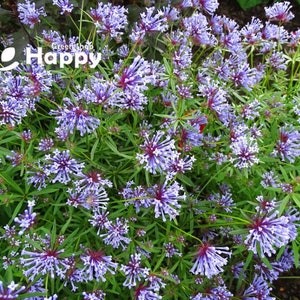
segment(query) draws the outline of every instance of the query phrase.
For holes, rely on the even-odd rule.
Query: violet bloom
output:
[[[150,199],[151,203],[154,207],[155,214],[155,218],[161,217],[165,223],[167,214],[171,221],[173,219],[179,215],[179,211],[181,206],[177,201],[185,201],[185,194],[181,194],[183,189],[176,181],[169,186],[167,180],[164,184],[160,185],[157,184],[152,187],[148,189],[148,196]]]
[[[166,257],[171,257],[175,255],[177,255],[181,257],[182,255],[182,253],[177,250],[173,244],[169,242],[170,243],[163,243],[166,254],[165,253]]]
[[[6,288],[5,289],[2,281],[0,281],[0,299],[7,299],[14,300],[18,299],[20,293],[25,290],[25,286],[20,287],[18,288],[19,285],[14,283],[14,281],[11,281],[9,285],[8,284]]]
[[[241,136],[231,143],[230,147],[232,151],[232,156],[230,160],[234,165],[236,167],[239,169],[249,168],[253,166],[255,164],[259,163],[259,159],[257,157],[258,152],[259,154],[259,150],[256,139],[251,138],[253,137],[248,138],[245,136]]]
[[[147,75],[150,74],[150,63],[140,56],[139,55],[134,58],[132,63],[128,66],[122,66],[120,73],[115,75],[116,82],[116,86],[122,89],[125,93],[131,91],[137,93],[144,91],[148,89],[147,85],[153,81],[151,77]]]
[[[105,299],[106,293],[105,293],[101,290],[95,290],[97,291],[89,292],[84,292],[82,293],[83,297],[83,300],[103,300]]]
[[[145,141],[140,147],[143,151],[143,153],[138,153],[136,157],[139,161],[140,164],[145,164],[144,168],[151,173],[156,174],[157,172],[161,172],[167,170],[172,162],[179,156],[175,149],[175,141],[168,136],[163,140],[164,132],[158,131],[154,136],[150,138],[148,134],[145,135]]]
[[[69,150],[60,151],[57,149],[52,153],[54,154],[49,154],[45,156],[47,163],[45,170],[45,174],[48,176],[52,175],[55,177],[51,179],[51,183],[59,182],[65,184],[71,181],[71,175],[78,176],[82,175],[82,170],[85,164],[81,163],[78,163],[75,159],[71,158]]]
[[[48,273],[52,279],[56,276],[60,277],[61,279],[65,278],[66,273],[69,267],[65,258],[63,258],[60,256],[64,251],[64,249],[58,250],[48,247],[42,250],[29,251],[24,248],[21,253],[20,264],[22,265],[23,273],[30,281],[34,281],[40,274],[44,275]]]
[[[269,213],[257,214],[253,219],[250,225],[248,225],[249,229],[249,233],[246,238],[245,244],[249,250],[256,254],[260,254],[263,258],[266,255],[270,257],[272,254],[276,253],[275,247],[279,248],[288,244],[291,239],[291,234],[289,226],[289,220],[287,217],[283,216],[278,217],[278,211],[273,211],[275,212]]]
[[[51,150],[54,145],[54,142],[52,138],[43,138],[45,139],[41,139],[38,146],[38,150],[46,152]]]
[[[27,143],[29,143],[32,139],[32,134],[30,128],[29,130],[25,130],[20,134],[22,135],[20,135],[23,140]]]
[[[33,28],[36,23],[40,22],[40,16],[47,16],[43,7],[36,9],[35,4],[33,1],[32,3],[28,0],[25,1],[27,2],[23,3],[18,3],[17,7],[19,15],[19,18],[21,22],[22,23],[31,27],[29,28]]]
[[[129,238],[125,236],[124,235],[128,234],[129,228],[127,219],[123,221],[118,218],[116,218],[115,223],[110,222],[106,224],[107,232],[107,233],[99,235],[102,239],[103,237],[103,242],[107,245],[112,245],[113,248],[117,248],[120,246],[122,246],[123,251],[126,249],[127,245],[131,242],[131,238]]]
[[[103,105],[101,106],[106,107],[109,105],[113,104],[114,99],[118,96],[117,88],[112,82],[100,79],[95,77],[91,77],[89,80],[89,86],[84,88],[80,94],[81,97],[88,103],[94,103],[98,105]]]
[[[215,247],[207,243],[203,243],[200,247],[196,256],[196,260],[193,266],[190,270],[190,272],[196,275],[201,274],[199,275],[205,276],[209,279],[218,274],[224,271],[222,267],[227,264],[227,258],[222,257],[221,255],[227,256],[231,256],[231,252],[228,247]]]
[[[120,193],[123,197],[123,199],[128,200],[125,202],[125,206],[132,205],[134,205],[137,213],[140,211],[141,207],[147,208],[151,206],[151,200],[150,200],[145,188],[141,186],[134,187],[130,187],[132,186],[134,182],[133,181],[129,181]]]
[[[280,155],[282,160],[282,161],[287,160],[291,163],[293,163],[294,162],[296,157],[300,156],[300,132],[293,129],[293,128],[289,129],[284,127],[280,129],[280,140],[278,141],[274,151],[273,150],[272,154],[277,156]]]
[[[126,8],[119,6],[115,6],[110,3],[105,4],[99,1],[97,9],[92,8],[90,11],[90,15],[95,26],[98,34],[99,34],[113,38],[117,38],[122,35],[128,23],[127,19],[127,15],[128,11]]]
[[[44,167],[41,166],[40,162],[38,162],[38,165],[36,170],[32,171],[28,170],[27,172],[28,178],[27,176],[27,181],[28,183],[33,185],[37,190],[41,190],[41,189],[46,187],[47,186],[46,181],[48,177],[48,176],[45,171]]]
[[[253,17],[252,16],[251,22],[249,22],[240,30],[241,34],[244,38],[243,40],[248,44],[252,45],[256,44],[260,42],[262,37],[261,29],[263,28],[263,25],[260,19]]]
[[[98,118],[91,116],[89,112],[81,105],[77,105],[73,103],[69,98],[64,98],[64,102],[63,106],[57,110],[51,110],[49,114],[54,115],[61,129],[70,133],[73,133],[75,129],[79,130],[82,137],[85,133],[90,133],[96,130],[96,128],[101,124]]]
[[[147,286],[141,285],[139,285],[135,291],[135,294],[134,299],[137,300],[146,300],[144,299],[151,300],[155,300],[162,299],[162,296],[158,295],[156,291],[152,290],[152,288]]]
[[[218,0],[191,0],[193,8],[199,8],[204,11],[211,15],[213,15],[217,9],[219,5]]]
[[[104,282],[107,280],[104,276],[108,273],[114,275],[117,267],[117,263],[114,263],[111,256],[105,256],[103,252],[101,251],[96,251],[87,249],[85,253],[80,256],[80,258],[83,263],[83,267],[81,270],[82,277],[87,281],[93,281],[95,280]]]
[[[98,234],[101,232],[99,231],[105,229],[109,228],[110,224],[108,217],[109,212],[105,211],[101,211],[95,210],[94,209],[92,219],[89,219],[89,221],[94,227],[98,228],[97,233]]]
[[[146,8],[146,12],[143,12],[140,14],[141,18],[138,23],[136,23],[129,37],[134,43],[141,43],[146,34],[152,33],[155,32],[165,32],[168,28],[167,18],[165,16],[164,12],[160,10],[154,13],[155,8],[153,5],[152,7]]]
[[[255,299],[270,300],[275,300],[275,298],[274,297],[270,297],[270,293],[272,289],[273,288],[269,288],[268,283],[261,277],[256,274],[255,275],[255,276],[252,283],[249,288],[245,290],[243,295],[242,300],[251,300]]]
[[[216,45],[217,41],[216,39],[211,33],[208,26],[208,22],[206,17],[202,14],[198,12],[195,12],[191,17],[187,17],[182,20],[185,31],[185,35],[191,38],[193,44],[198,45],[209,45],[211,46]]]
[[[205,293],[199,293],[189,298],[192,300],[230,300],[234,296],[230,291],[229,292],[225,286],[220,286],[212,288],[207,288],[207,292],[206,290]]]
[[[129,288],[134,287],[135,287],[140,280],[147,277],[149,273],[149,268],[142,268],[141,265],[141,254],[139,254],[135,253],[130,256],[130,260],[128,264],[129,265],[121,265],[120,270],[123,271],[126,277],[125,281],[123,282],[123,286],[125,286]]]
[[[68,0],[53,0],[53,5],[57,5],[60,9],[60,13],[61,15],[66,14],[70,14],[72,11],[74,7],[74,5]]]
[[[15,217],[14,221],[19,224],[19,225],[22,229],[19,231],[19,235],[21,235],[27,230],[34,225],[35,221],[35,218],[37,214],[34,211],[33,213],[33,208],[35,204],[35,203],[34,199],[33,201],[28,201],[28,209],[25,210],[23,214],[20,214],[16,217]]]
[[[78,188],[74,191],[72,188],[68,189],[69,194],[70,196],[67,201],[67,204],[76,207],[79,205],[87,209],[94,210],[100,209],[104,209],[104,211],[107,207],[108,201],[109,199],[107,193],[103,187],[98,187],[93,189],[89,188]]]
[[[289,21],[295,17],[295,15],[290,11],[291,9],[291,5],[289,1],[285,1],[283,2],[279,2],[275,3],[270,7],[266,7],[265,10],[266,16],[269,20],[276,21],[283,23],[285,23]]]

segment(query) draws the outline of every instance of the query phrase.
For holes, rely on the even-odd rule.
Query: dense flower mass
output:
[[[295,9],[288,1],[277,2],[265,8],[266,20],[253,16],[246,25],[223,14],[223,2],[215,0],[141,1],[82,1],[74,0],[32,1],[5,1],[1,10],[0,57],[0,247],[0,299],[26,299],[39,300],[78,299],[90,300],[107,299],[134,300],[179,299],[204,300],[245,300],[281,298],[280,291],[272,290],[278,277],[299,265],[300,187],[299,165],[300,147],[300,87],[299,83],[300,29],[292,30],[285,24],[294,17]]]

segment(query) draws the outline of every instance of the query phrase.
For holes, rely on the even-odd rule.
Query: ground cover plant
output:
[[[299,265],[300,178],[299,169],[300,143],[300,109],[299,52],[300,30],[288,32],[283,25],[294,17],[289,2],[277,3],[265,9],[268,22],[254,18],[242,28],[226,16],[215,15],[218,1],[188,1],[153,4],[134,12],[123,6],[99,2],[53,1],[42,4],[26,1],[17,3],[15,14],[29,41],[24,50],[25,59],[19,60],[14,46],[17,41],[10,36],[1,36],[2,46],[0,80],[0,120],[1,252],[0,299],[244,299],[275,299],[271,285],[283,272]]]

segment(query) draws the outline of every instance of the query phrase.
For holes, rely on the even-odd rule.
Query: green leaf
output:
[[[24,194],[24,192],[14,180],[6,174],[5,173],[1,173],[0,176],[9,187],[10,187],[15,191],[22,195]]]
[[[263,3],[263,1],[261,0],[237,0],[237,1],[242,9],[245,10],[246,10],[250,8],[258,5],[259,4]]]

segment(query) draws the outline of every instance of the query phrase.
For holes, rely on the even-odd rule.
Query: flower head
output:
[[[283,246],[287,245],[291,238],[290,234],[289,223],[289,219],[284,216],[277,217],[279,211],[275,211],[271,213],[258,213],[252,221],[252,223],[248,226],[250,230],[246,238],[245,243],[249,250],[253,251],[255,254],[259,254],[263,257],[266,255],[270,256],[276,252],[275,247],[279,248]]]
[[[148,190],[149,197],[152,205],[154,206],[155,216],[157,218],[161,216],[163,221],[166,222],[166,215],[168,215],[171,221],[174,218],[179,215],[179,210],[182,206],[177,202],[180,200],[184,200],[186,195],[181,194],[182,188],[176,181],[170,185],[168,185],[168,181],[161,185],[157,184],[150,188]]]
[[[125,236],[128,232],[129,230],[128,221],[126,220],[122,221],[121,219],[117,218],[115,222],[115,223],[110,222],[106,224],[107,233],[103,234],[100,235],[100,237],[104,238],[103,241],[105,244],[114,246],[113,247],[113,248],[117,248],[121,245],[123,250],[125,250],[127,246],[131,241],[131,239]]]
[[[29,251],[25,249],[22,250],[21,255],[20,262],[23,268],[23,273],[29,280],[34,281],[40,274],[44,275],[49,273],[51,278],[57,276],[63,279],[69,266],[67,263],[66,259],[61,257],[61,253],[63,253],[65,249],[57,250],[50,247],[45,247],[44,249],[40,250]]]
[[[60,13],[61,15],[66,14],[70,14],[72,11],[74,7],[74,5],[68,0],[53,0],[53,4],[58,6],[60,9]]]
[[[6,288],[4,288],[3,283],[4,282],[0,281],[0,299],[7,299],[14,300],[18,299],[20,293],[24,290],[25,290],[25,286],[19,287],[19,285],[14,283],[14,281],[11,281],[9,285],[8,284]]]
[[[87,280],[85,281],[91,281],[95,280],[105,282],[107,278],[103,277],[107,274],[105,273],[110,273],[114,275],[117,267],[117,263],[114,263],[111,256],[105,256],[103,252],[102,251],[98,251],[87,249],[80,257],[80,258],[84,265],[80,272],[81,272],[82,276]]]
[[[168,136],[163,140],[161,141],[162,137],[164,136],[164,132],[158,131],[152,138],[147,134],[144,142],[140,147],[144,152],[137,154],[137,158],[141,164],[146,164],[145,169],[151,173],[156,174],[158,170],[159,172],[167,170],[169,167],[171,162],[178,157],[178,153],[175,150],[175,141]]]
[[[47,176],[53,175],[55,177],[51,179],[52,183],[58,182],[63,183],[68,183],[71,179],[71,175],[76,176],[81,176],[84,165],[83,163],[78,163],[75,159],[71,158],[69,150],[59,151],[57,148],[52,155],[46,155],[46,159],[48,162],[45,168],[45,172]]]
[[[96,28],[98,34],[112,38],[116,38],[122,35],[125,28],[128,22],[127,19],[127,10],[123,7],[119,6],[115,6],[110,3],[105,4],[99,1],[98,7],[94,9],[94,8],[90,10],[90,14]]]
[[[29,28],[33,28],[36,23],[40,22],[40,16],[47,16],[43,7],[36,9],[35,4],[33,1],[32,3],[28,0],[25,1],[27,2],[23,3],[18,3],[18,8],[19,18],[22,23],[31,27]]]
[[[221,254],[227,256],[231,256],[231,252],[228,247],[215,247],[209,244],[210,243],[206,243],[201,245],[196,256],[196,260],[193,266],[190,270],[190,272],[196,275],[201,274],[199,275],[205,276],[209,278],[222,272],[223,272],[223,266],[227,264],[227,258],[222,257]]]
[[[130,259],[128,265],[121,265],[121,269],[125,274],[126,278],[123,284],[123,286],[127,286],[129,288],[134,287],[138,284],[136,283],[142,279],[140,278],[146,278],[149,273],[149,269],[147,268],[142,268],[141,265],[141,254],[136,253],[132,255],[131,254]]]
[[[63,107],[56,110],[52,110],[49,115],[54,115],[59,125],[59,128],[70,133],[73,133],[75,129],[79,130],[82,137],[84,134],[93,132],[100,124],[100,122],[98,118],[91,116],[89,112],[81,104],[77,105],[73,103],[69,98],[65,98]]]
[[[284,23],[289,21],[295,17],[295,15],[290,11],[291,9],[290,3],[289,1],[285,1],[283,2],[278,2],[274,3],[271,7],[266,7],[265,9],[266,17],[270,20],[276,21]]]

